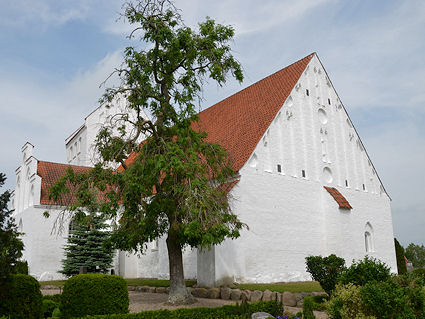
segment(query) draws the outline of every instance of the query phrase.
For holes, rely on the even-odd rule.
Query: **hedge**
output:
[[[95,274],[83,274],[71,277],[65,283],[62,295],[60,307],[61,314],[63,318],[80,317],[87,315],[120,314],[128,313],[129,299],[128,294],[127,285],[124,279],[118,276],[113,275]]]
[[[7,294],[1,302],[3,303],[2,307],[5,311],[5,313],[1,313],[0,316],[5,315],[15,319],[30,319],[34,318],[38,319],[42,317],[42,295],[40,291],[40,286],[37,280],[29,275],[21,274],[14,274],[16,275],[11,275],[10,288],[7,292]]]
[[[260,301],[249,304],[235,305],[227,305],[215,308],[207,308],[203,307],[195,308],[182,308],[174,310],[165,310],[145,311],[133,314],[112,314],[108,315],[86,316],[85,319],[185,319],[200,318],[204,319],[251,318],[251,314],[255,312],[267,312],[274,316],[282,315],[283,311],[283,307],[282,304],[275,301]]]

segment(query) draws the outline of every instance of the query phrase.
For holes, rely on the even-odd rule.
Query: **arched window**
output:
[[[373,229],[370,223],[368,222],[367,221],[365,228],[364,236],[365,244],[365,249],[366,253],[374,252],[374,244],[373,233]]]

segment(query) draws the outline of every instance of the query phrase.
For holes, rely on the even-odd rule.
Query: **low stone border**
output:
[[[282,301],[284,306],[297,307],[302,307],[304,297],[308,296],[327,295],[323,292],[313,292],[309,293],[305,292],[297,293],[285,292],[281,293],[268,290],[263,291],[257,290],[252,291],[248,290],[233,289],[228,287],[214,288],[196,288],[188,287],[188,289],[194,297],[213,299],[233,300],[235,301],[244,300],[252,302],[259,301],[266,301],[275,300]],[[169,287],[132,286],[128,286],[128,291],[136,291],[152,293],[169,293]]]

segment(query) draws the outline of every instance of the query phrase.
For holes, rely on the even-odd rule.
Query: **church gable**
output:
[[[346,188],[378,195],[387,194],[361,141],[349,117],[317,55],[313,54],[311,58],[268,127],[264,131],[260,141],[250,156],[244,168],[250,170],[255,169],[255,173],[265,173],[278,174],[321,183],[325,185]]]

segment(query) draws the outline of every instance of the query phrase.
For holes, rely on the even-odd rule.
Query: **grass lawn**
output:
[[[142,286],[161,287],[168,287],[169,285],[169,280],[146,279],[135,278],[125,278],[125,282],[126,281],[128,286]],[[65,280],[59,280],[55,281],[44,281],[40,282],[40,285],[47,285],[62,286],[65,284]],[[188,287],[195,285],[196,281],[189,280],[185,282]]]
[[[286,291],[295,293],[298,292],[314,292],[323,291],[319,283],[315,281],[306,281],[304,282],[296,282],[280,283],[258,284],[240,284],[232,286],[231,288],[237,288],[243,290],[257,290],[264,291],[267,289],[271,291],[282,292]]]

